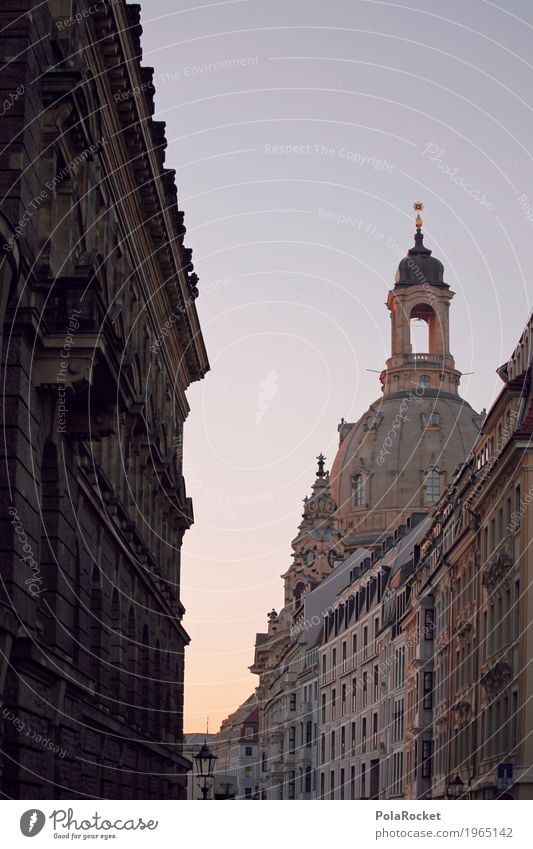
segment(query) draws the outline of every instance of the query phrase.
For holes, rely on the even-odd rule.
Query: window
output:
[[[365,660],[367,659],[368,649],[368,630],[366,626],[365,626],[363,630],[363,659]]]
[[[351,726],[351,755],[355,755],[356,741],[356,723],[352,721]]]
[[[246,767],[244,771],[245,777],[246,778],[252,778],[252,768],[250,767]]]
[[[254,736],[254,728],[249,726],[245,728],[245,737],[249,738]]]
[[[366,718],[362,718],[361,723],[361,749],[363,753],[366,752],[366,733],[367,723]]]
[[[326,695],[324,692],[321,697],[321,718],[322,724],[325,724],[326,720]]]
[[[251,757],[253,753],[253,750],[251,746],[246,746],[245,749],[245,756],[247,757]]]
[[[364,671],[363,676],[363,699],[362,697],[363,706],[364,708],[367,704],[367,693],[368,677],[368,673]]]
[[[404,730],[404,698],[394,701],[393,726],[393,742],[399,742],[403,740]]]
[[[342,684],[341,693],[341,715],[344,716],[346,715],[346,695],[347,691],[346,684]]]
[[[344,673],[346,670],[347,648],[347,644],[346,641],[343,641],[342,646],[342,672]]]
[[[521,491],[520,486],[517,486],[515,492],[515,516],[513,517],[515,520],[513,529],[516,529],[520,527],[521,507]]]
[[[343,800],[345,799],[345,770],[341,768],[340,773],[340,799]]]
[[[252,799],[252,790],[250,787],[246,787],[245,790],[245,799]]]
[[[288,800],[295,799],[295,771],[289,772],[288,795]]]
[[[378,715],[376,711],[373,715],[372,726],[372,747],[374,750],[377,749],[378,727]]]
[[[355,799],[355,767],[353,766],[351,767],[350,778],[350,797],[352,800]]]
[[[518,717],[518,693],[515,689],[512,693],[511,722],[511,749],[515,749],[517,742],[517,729],[518,725],[517,721]]]
[[[334,799],[335,795],[335,776],[334,771],[331,771],[330,776],[330,799]]]
[[[397,687],[404,685],[405,661],[405,647],[396,648],[395,653],[394,682],[394,686]]]
[[[353,502],[353,506],[360,507],[364,505],[364,478],[362,474],[358,473],[353,477],[352,482]]]
[[[355,712],[357,708],[357,678],[353,678],[352,681],[352,712]]]
[[[305,770],[305,792],[310,793],[312,789],[312,770],[310,766],[307,766]]]
[[[430,385],[430,377],[427,375],[421,375],[419,378],[418,383],[419,387],[424,388],[428,388]]]
[[[424,672],[423,683],[423,709],[431,709],[433,705],[433,672]]]
[[[321,764],[323,765],[325,762],[326,757],[325,754],[326,745],[325,744],[325,734],[321,734]]]
[[[332,691],[331,704],[331,719],[332,721],[336,719],[336,692],[335,687]]]
[[[352,637],[352,654],[354,662],[355,665],[357,661],[357,634],[354,633]]]
[[[427,411],[422,414],[422,418],[424,427],[428,428],[435,427],[439,427],[440,418],[439,413],[433,410]]]
[[[424,611],[424,640],[433,640],[434,624],[434,610],[431,608],[426,608]]]
[[[336,671],[336,648],[332,648],[332,665],[333,675],[335,675]]]
[[[312,745],[312,736],[313,738],[312,729],[312,721],[308,720],[306,724],[306,746],[308,747]]]
[[[296,710],[296,693],[291,693],[290,696],[290,711],[292,712]]]
[[[514,640],[518,639],[520,635],[520,581],[516,579],[514,586],[515,590],[514,605]]]
[[[432,469],[426,472],[424,481],[425,499],[426,503],[435,503],[439,500],[441,491],[441,476],[439,471],[435,469]]]
[[[431,778],[432,770],[431,772],[432,749],[432,741],[423,741],[422,746],[422,778],[429,779]]]
[[[324,798],[325,792],[325,773],[321,771],[320,778],[320,798]]]
[[[336,734],[335,730],[331,730],[331,735],[330,758],[333,762],[336,756]]]
[[[295,726],[290,726],[289,731],[289,753],[294,755],[296,746],[296,730]]]
[[[378,666],[374,666],[373,675],[373,701],[376,702],[379,700],[379,679]]]

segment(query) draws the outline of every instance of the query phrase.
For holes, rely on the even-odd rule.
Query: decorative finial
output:
[[[318,478],[322,478],[326,476],[326,472],[324,471],[325,457],[321,452],[316,459],[317,459],[318,463],[318,467],[317,476]]]
[[[419,212],[423,211],[424,207],[423,202],[418,201],[413,204],[413,210],[417,213],[415,221],[416,230],[420,232],[423,222],[422,218],[421,218]]]

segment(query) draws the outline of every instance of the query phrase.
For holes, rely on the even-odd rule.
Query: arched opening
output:
[[[293,598],[295,606],[298,606],[300,603],[303,595],[305,591],[305,585],[303,582],[299,582],[294,589]]]
[[[435,328],[436,324],[436,315],[432,307],[427,304],[419,303],[412,308],[410,316],[410,337],[411,349],[413,353],[421,354],[426,353],[436,353],[437,350]]]

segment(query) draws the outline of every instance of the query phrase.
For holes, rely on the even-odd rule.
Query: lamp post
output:
[[[448,783],[446,790],[446,796],[448,799],[452,799],[459,800],[463,794],[464,788],[464,783],[458,774],[457,776]]]
[[[214,780],[213,776],[215,764],[217,757],[208,747],[205,739],[199,752],[194,757],[198,786],[202,793],[203,799],[207,799],[211,787]]]

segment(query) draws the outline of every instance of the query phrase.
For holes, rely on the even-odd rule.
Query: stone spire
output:
[[[315,479],[310,496],[303,499],[304,509],[296,538],[292,541],[293,555],[293,563],[289,569],[282,577],[285,581],[285,605],[294,602],[298,603],[302,595],[323,579],[330,571],[335,561],[340,555],[340,538],[334,516],[337,507],[331,493],[329,472],[324,469],[326,458],[321,454],[317,457],[318,465]]]

